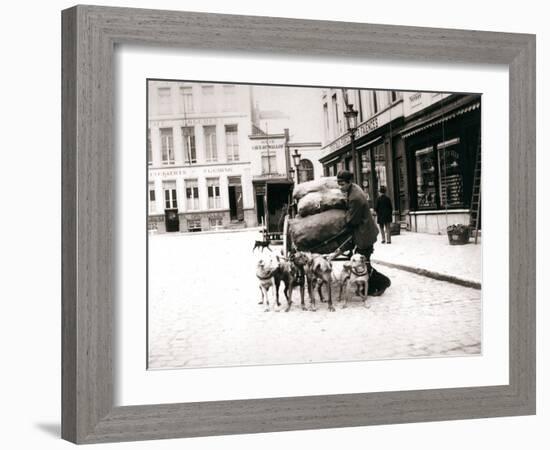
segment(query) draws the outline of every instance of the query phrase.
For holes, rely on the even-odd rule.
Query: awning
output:
[[[405,129],[401,131],[402,138],[407,138],[435,126],[459,116],[477,109],[481,106],[481,102],[477,102],[452,112],[436,119],[431,120],[421,124],[416,124]]]
[[[380,141],[382,141],[382,136],[380,136],[356,147],[356,150],[359,150],[363,148],[368,147]]]

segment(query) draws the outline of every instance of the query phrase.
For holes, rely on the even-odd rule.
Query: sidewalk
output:
[[[371,258],[373,263],[397,268],[441,280],[447,281],[466,286],[481,289],[481,240],[479,239],[477,245],[472,242],[465,245],[450,245],[446,235],[435,235],[423,233],[405,232],[401,231],[400,235],[392,236],[392,244],[382,244],[380,234],[375,245],[375,250]]]

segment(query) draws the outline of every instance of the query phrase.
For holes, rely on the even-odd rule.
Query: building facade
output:
[[[324,136],[325,140],[323,148],[324,155],[321,159],[325,176],[335,176],[339,170],[345,169],[353,172],[359,171],[355,176],[356,181],[364,190],[372,207],[377,196],[380,186],[386,186],[391,199],[395,196],[394,190],[393,155],[395,149],[403,145],[398,132],[403,125],[404,119],[403,97],[401,92],[393,91],[350,90],[345,92],[340,89],[331,89],[323,91],[322,102],[325,132]],[[349,104],[357,111],[357,127],[352,140],[344,114]],[[351,149],[354,148],[356,164],[354,168],[354,156]]]
[[[469,210],[480,197],[479,178],[476,174],[476,163],[480,160],[481,96],[441,93],[329,89],[322,92],[322,104],[324,119],[324,140],[322,162],[326,176],[334,175],[343,168],[357,173],[355,179],[364,188],[372,207],[381,186],[385,186],[394,206],[394,221],[401,223],[414,231],[437,233],[445,233],[448,225],[456,223],[469,224],[471,215]],[[352,139],[344,113],[350,106],[357,112],[358,124]]]
[[[249,134],[251,130],[251,87],[242,85],[176,82],[172,81],[148,81],[148,120],[147,143],[148,183],[148,228],[159,232],[174,231],[202,231],[221,228],[256,226],[252,182]]]

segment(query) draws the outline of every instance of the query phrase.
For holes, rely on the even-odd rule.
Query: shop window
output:
[[[178,207],[177,202],[176,186],[175,182],[164,182],[163,186],[165,198],[165,209],[174,209]]]
[[[209,221],[210,228],[221,228],[223,225],[223,219],[218,217],[211,217],[210,216]]]
[[[452,207],[460,207],[464,206],[464,195],[463,182],[461,154],[459,143],[460,143],[459,137],[437,145],[439,170],[439,189],[441,208]]]
[[[219,183],[219,178],[214,178],[212,179],[207,179],[208,201],[208,209],[219,209],[221,206],[220,188]]]
[[[378,183],[377,188],[380,186],[387,186],[386,166],[385,153],[385,148],[384,144],[379,144],[381,145],[376,146],[374,150],[375,162],[375,167],[377,183]]]
[[[148,206],[149,214],[153,214],[156,213],[156,196],[155,192],[154,185],[151,184],[149,187],[149,194],[148,196],[149,204]]]
[[[183,127],[182,130],[183,143],[184,153],[184,160],[186,164],[193,164],[197,162],[195,139],[194,127]]]
[[[437,209],[436,169],[435,165],[436,163],[434,152],[432,147],[429,147],[415,151],[417,188],[417,201],[418,209]]]
[[[185,180],[186,190],[186,206],[187,210],[199,210],[199,199],[198,180]]]
[[[187,221],[187,225],[188,231],[193,232],[198,232],[202,231],[201,220],[199,219],[190,219],[188,220]]]

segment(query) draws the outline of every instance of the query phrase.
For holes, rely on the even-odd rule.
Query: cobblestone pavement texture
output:
[[[360,301],[353,301],[343,310],[335,300],[336,312],[329,312],[326,303],[318,303],[317,312],[300,310],[299,288],[294,290],[292,311],[285,313],[286,302],[281,288],[281,307],[277,308],[272,302],[270,312],[264,312],[264,306],[258,304],[260,293],[255,274],[255,265],[259,252],[252,253],[255,232],[248,231],[231,233],[155,235],[149,238],[149,368],[203,367],[363,360],[466,355],[480,354],[481,318],[481,291],[435,280],[403,271],[380,266],[380,270],[391,278],[393,284],[381,297],[369,297],[370,308],[366,309]]]
[[[450,245],[446,235],[436,235],[423,233],[401,232],[400,235],[392,236],[392,244],[381,244],[379,235],[372,259],[421,269],[474,282],[481,283],[482,274],[481,237],[477,244],[471,243],[464,245]]]

